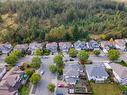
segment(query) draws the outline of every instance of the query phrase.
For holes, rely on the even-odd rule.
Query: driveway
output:
[[[30,63],[32,60],[33,56],[27,55],[24,57],[20,58],[16,64],[16,66],[20,66],[24,63]]]
[[[109,60],[106,55],[94,56],[96,55],[91,55],[89,56],[89,60],[90,60],[94,63],[102,63],[109,62]]]
[[[38,84],[36,88],[35,95],[52,95],[54,94],[49,92],[47,87],[49,83],[50,83],[54,80],[56,79],[56,75],[51,73],[49,70],[49,67],[52,63],[53,65],[53,56],[52,55],[47,59],[42,59],[42,64],[39,70],[39,73],[42,69],[44,72],[43,76],[42,74],[42,79],[39,84]]]
[[[0,55],[0,64],[6,64],[6,62],[4,61],[6,57],[6,55]]]

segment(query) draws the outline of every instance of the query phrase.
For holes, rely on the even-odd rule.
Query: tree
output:
[[[113,44],[114,41],[113,38],[110,38],[109,42]]]
[[[45,49],[43,51],[43,55],[50,55],[50,51]]]
[[[56,55],[54,58],[54,63],[56,63],[56,66],[59,67],[63,66],[63,59],[61,55]]]
[[[26,69],[25,71],[26,75],[31,76],[32,75],[34,71],[30,69]]]
[[[127,37],[127,29],[126,24],[127,26],[127,21],[126,17],[127,17],[126,7],[123,3],[119,2],[115,2],[111,0],[79,0],[79,2],[76,1],[78,0],[69,0],[70,1],[66,3],[63,2],[69,1],[67,0],[39,0],[39,2],[32,2],[34,0],[29,0],[30,2],[4,2],[4,4],[0,3],[0,23],[2,20],[2,15],[6,14],[9,12],[13,13],[8,16],[8,18],[13,18],[13,14],[17,14],[17,19],[15,20],[18,26],[22,27],[16,31],[11,32],[0,31],[0,41],[4,42],[8,41],[10,42],[17,43],[29,42],[37,40],[40,41],[45,40],[45,35],[47,38],[47,40],[54,41],[73,40],[82,39],[82,35],[81,30],[81,28],[84,34],[86,30],[87,31],[91,34],[96,34],[94,35],[103,34],[112,34],[112,37],[121,37],[122,33],[122,37]],[[66,34],[66,29],[69,27],[73,27],[73,31],[70,32]],[[88,37],[83,37],[88,40],[89,40],[89,35]],[[62,24],[66,26],[61,28]],[[101,16],[103,12],[105,15]],[[2,31],[7,29],[3,29],[4,27],[3,26]],[[4,18],[3,19],[3,20],[7,21]],[[13,29],[15,27],[15,23],[14,25]],[[116,33],[121,35],[115,35],[117,34]],[[10,0],[5,0],[8,1]],[[108,31],[110,32],[105,32]],[[106,37],[101,37],[104,38]]]
[[[66,33],[65,26],[64,25],[60,25],[62,26],[52,28],[51,30],[46,37],[46,40],[51,41],[59,41],[64,40],[65,34]]]
[[[2,55],[2,51],[0,49],[0,55]]]
[[[0,23],[3,22],[2,16],[0,14]]]
[[[94,50],[94,54],[97,56],[100,55],[100,50]]]
[[[125,49],[127,49],[127,43],[125,43]]]
[[[108,58],[111,60],[117,60],[119,58],[120,54],[118,50],[112,49],[108,51]]]
[[[79,32],[78,26],[76,25],[75,24],[73,31],[73,36],[74,40],[79,40],[80,37],[79,36],[80,33]]]
[[[30,78],[30,82],[34,85],[38,85],[36,84],[41,80],[41,76],[39,74],[35,73],[34,72]]]
[[[14,55],[18,57],[19,58],[23,56],[22,52],[18,50],[16,50],[12,52],[11,55]]]
[[[76,57],[77,56],[77,52],[74,48],[70,48],[69,51],[69,56],[72,57]]]
[[[106,39],[106,35],[102,34],[101,33],[100,38],[101,40],[105,40]]]
[[[84,62],[88,62],[87,61],[89,57],[89,56],[88,52],[87,52],[83,50],[82,50],[77,54],[79,55],[77,55],[79,59],[81,64],[84,64]]]
[[[45,38],[45,32],[44,31],[40,31],[39,34],[39,40],[44,40]]]
[[[21,70],[25,70],[25,69],[29,68],[29,64],[27,63],[23,63],[20,67]]]
[[[55,90],[55,85],[50,83],[49,85],[48,83],[48,89],[50,92],[54,92]]]
[[[59,75],[63,75],[63,68],[57,68],[57,74]]]
[[[41,50],[37,48],[34,53],[36,56],[41,56],[42,55],[42,51]]]
[[[14,66],[18,60],[18,57],[19,59],[22,55],[22,53],[20,51],[16,50],[17,51],[13,51],[10,55],[5,58],[5,62],[8,64],[10,64]]]
[[[57,71],[57,67],[54,65],[50,65],[49,69],[52,73],[56,73]]]
[[[5,61],[6,63],[14,66],[15,65],[17,60],[18,60],[16,56],[14,55],[9,55],[11,56],[7,56],[5,59]]]
[[[32,63],[30,65],[31,67],[36,69],[40,68],[41,64],[42,63],[41,58],[37,57],[33,57],[32,59]]]

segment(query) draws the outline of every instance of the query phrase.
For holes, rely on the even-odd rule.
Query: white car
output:
[[[48,56],[44,56],[41,58],[45,59],[48,59]]]
[[[43,69],[40,73],[42,76],[44,73]]]

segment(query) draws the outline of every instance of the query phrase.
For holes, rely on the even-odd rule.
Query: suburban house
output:
[[[83,41],[82,43],[79,39],[78,41],[74,43],[74,47],[77,51],[86,49],[87,51],[88,47],[88,44],[85,42]]]
[[[18,90],[22,84],[22,77],[21,77],[24,73],[24,72],[20,70],[16,67],[12,68],[9,72],[8,71],[2,79],[0,83],[0,95],[18,95]]]
[[[6,72],[6,66],[4,65],[0,65],[0,80],[1,80]]]
[[[20,52],[26,53],[27,52],[29,47],[28,48],[28,44],[19,44],[14,47],[14,51],[17,50],[22,51]]]
[[[100,49],[100,45],[94,40],[91,40],[89,43],[89,49],[95,50],[99,50]]]
[[[115,40],[114,41],[114,45],[116,48],[117,49],[123,51],[125,51],[126,45],[125,47],[126,41],[123,39],[117,39]]]
[[[84,71],[82,67],[82,66],[77,63],[73,63],[71,64],[66,64],[63,72],[63,80],[65,80],[67,84],[71,84],[75,85],[79,80],[80,73],[82,73]]]
[[[56,53],[57,51],[58,46],[56,42],[50,42],[52,43],[47,43],[46,45],[46,49],[51,51],[52,53]]]
[[[73,45],[69,42],[59,42],[59,49],[63,52],[68,52],[68,51],[72,46]]]
[[[32,42],[34,43],[30,43],[29,46],[28,52],[29,50],[31,53],[31,55],[33,55],[35,50],[38,49],[42,50],[43,46],[42,48],[42,43]]]
[[[111,63],[110,65],[116,80],[118,82],[123,85],[127,85],[127,68],[119,64],[115,63]]]
[[[88,79],[89,80],[93,80],[97,83],[103,83],[106,79],[107,81],[108,76],[109,76],[105,69],[106,68],[102,65],[96,64],[89,64],[91,65],[86,65],[86,72]]]
[[[3,44],[0,44],[0,50],[2,54],[7,54],[8,55],[12,50],[13,49],[11,44],[7,43]]]

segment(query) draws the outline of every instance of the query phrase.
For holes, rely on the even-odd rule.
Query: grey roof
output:
[[[79,72],[77,70],[71,68],[64,74],[67,76],[71,76],[69,77],[74,76],[79,76]]]
[[[71,42],[59,42],[59,46],[60,50],[64,50],[68,51],[68,49],[72,47],[72,46]]]
[[[86,70],[88,75],[89,73],[89,76],[93,76],[97,77],[108,76],[108,74],[105,70],[104,66],[100,65],[97,65],[94,64],[90,65],[86,65]]]
[[[12,45],[8,43],[4,43],[6,44],[0,44],[0,51],[2,51],[2,53],[6,54],[10,52],[12,49]]]
[[[87,49],[88,47],[87,48],[86,42],[82,41],[82,43],[79,39],[78,41],[74,43],[74,47],[76,48]]]
[[[99,44],[94,40],[91,40],[89,43],[89,45],[93,48],[99,48]]]
[[[64,72],[64,75],[71,76],[79,76],[80,71],[83,71],[82,65],[81,67],[78,63],[73,63],[71,64],[66,64],[65,67],[63,74]]]
[[[43,48],[42,43],[32,42],[34,43],[30,43],[29,46],[30,51],[31,50],[35,50],[36,48],[41,49]]]
[[[28,48],[28,44],[17,44],[14,48],[14,50],[27,50]]]
[[[127,78],[127,68],[119,64],[115,63],[111,63],[110,65],[112,69],[115,73],[117,73],[120,78]]]
[[[20,80],[21,78],[20,77],[23,73],[24,72],[20,73],[20,72],[18,74],[18,71],[21,71],[18,67],[13,67],[11,70],[6,73],[0,82],[0,95],[15,95],[16,92],[18,92],[18,90],[21,86],[22,84],[22,80]]]
[[[77,78],[67,78],[64,80],[68,83],[72,83],[76,84],[77,80],[80,80]]]

